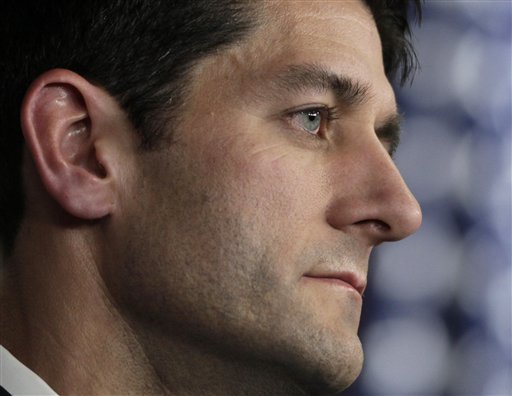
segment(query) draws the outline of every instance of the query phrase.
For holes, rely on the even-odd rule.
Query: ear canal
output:
[[[89,123],[85,120],[81,120],[71,124],[61,142],[60,149],[65,160],[75,165],[84,166],[86,162],[82,153],[87,151],[89,147],[90,131]]]
[[[97,158],[94,143],[91,138],[91,125],[90,120],[87,118],[73,123],[69,128],[61,142],[61,151],[64,158],[69,163],[83,168],[101,178],[106,177],[106,172],[104,168],[99,162]]]

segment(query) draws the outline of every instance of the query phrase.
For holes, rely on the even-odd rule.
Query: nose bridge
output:
[[[345,157],[342,165],[343,171],[332,171],[332,180],[334,191],[333,203],[329,211],[330,222],[334,227],[352,229],[363,230],[372,241],[399,240],[415,232],[421,224],[421,210],[417,201],[408,188],[391,158],[379,140],[374,138],[371,142],[367,141],[356,150],[351,151],[350,158]]]

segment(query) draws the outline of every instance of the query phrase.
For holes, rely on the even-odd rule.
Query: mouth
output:
[[[346,287],[355,291],[362,297],[364,292],[366,288],[366,280],[352,272],[339,272],[335,273],[305,274],[303,277],[318,281],[329,282],[327,283],[337,284],[343,287]]]

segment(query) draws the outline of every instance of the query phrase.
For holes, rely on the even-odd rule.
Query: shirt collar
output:
[[[14,357],[7,349],[0,345],[0,385],[8,392],[13,395],[57,395],[40,377]]]

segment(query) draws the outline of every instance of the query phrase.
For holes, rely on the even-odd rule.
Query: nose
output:
[[[406,185],[390,156],[378,139],[374,139],[340,155],[331,161],[329,169],[329,180],[333,192],[331,201],[327,209],[327,222],[334,228],[355,234],[367,240],[369,244],[376,245],[385,241],[394,241],[402,239],[412,234],[420,227],[422,219],[421,209],[417,201]]]

